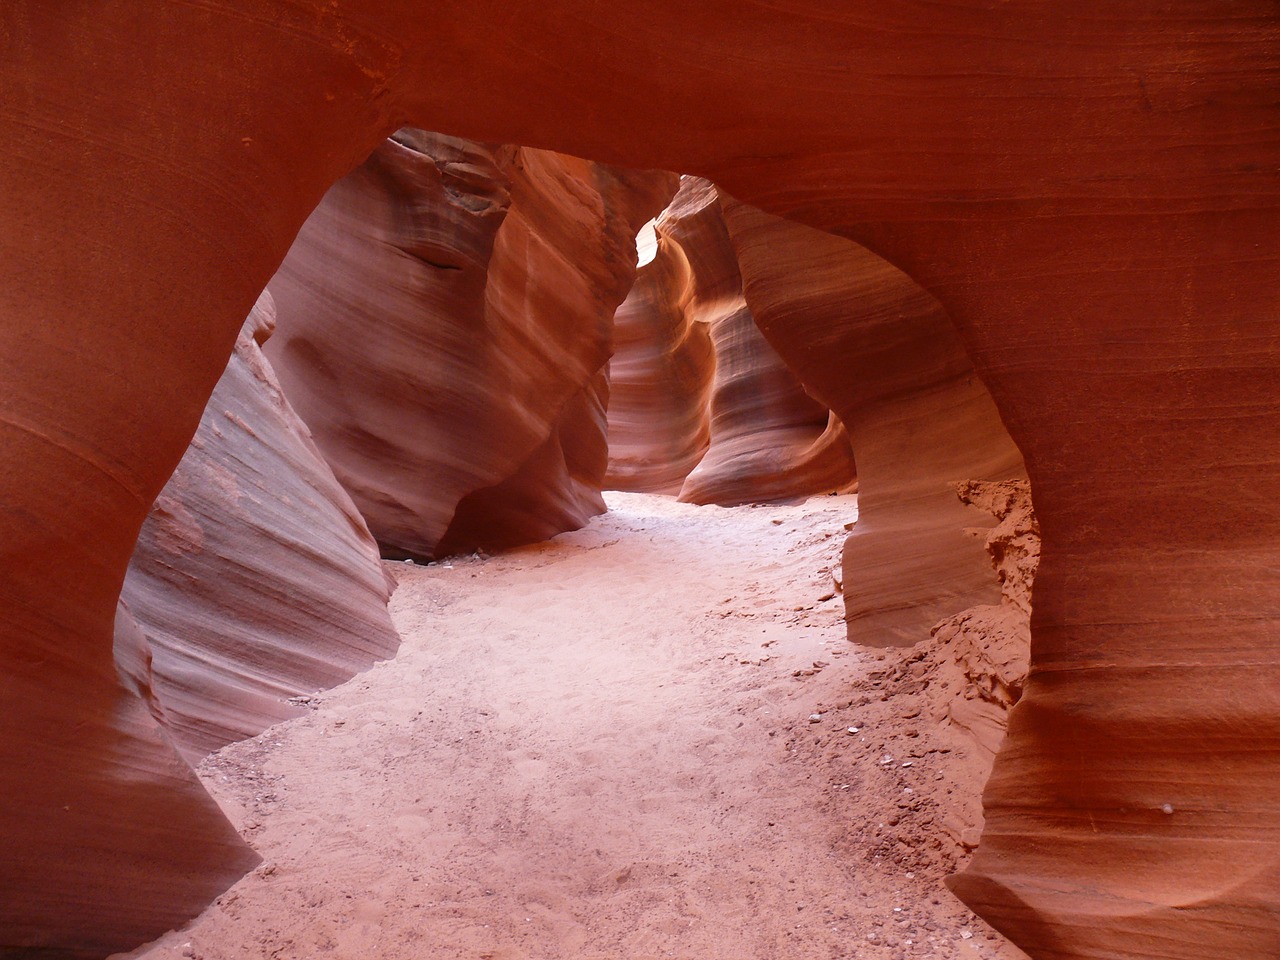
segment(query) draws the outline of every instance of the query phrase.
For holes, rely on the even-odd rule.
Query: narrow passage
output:
[[[877,743],[848,731],[853,686],[884,663],[845,642],[837,584],[844,525],[856,518],[856,497],[818,497],[801,504],[718,508],[635,494],[608,494],[611,511],[582,530],[494,558],[462,557],[426,566],[386,564],[399,583],[391,608],[405,642],[398,657],[311,701],[312,713],[213,755],[200,773],[265,861],[186,930],[174,932],[133,956],[209,960],[340,958],[355,960],[838,960],[867,957],[1021,958],[945,892],[922,844],[917,867],[885,842],[885,813],[900,796],[947,788],[925,759],[882,764]]]

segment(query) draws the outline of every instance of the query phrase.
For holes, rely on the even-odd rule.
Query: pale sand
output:
[[[248,960],[260,958],[607,960],[834,960],[838,958],[1022,958],[946,892],[939,879],[963,852],[940,828],[949,802],[970,803],[981,785],[965,782],[964,747],[938,746],[927,729],[901,740],[902,708],[870,674],[898,661],[847,644],[833,585],[846,523],[856,518],[856,497],[819,497],[797,505],[724,508],[683,505],[663,497],[609,493],[612,511],[580,531],[491,559],[464,557],[431,566],[386,565],[400,583],[391,607],[405,644],[396,658],[315,699],[313,713],[213,755],[200,773],[265,861],[189,926],[130,956]]]

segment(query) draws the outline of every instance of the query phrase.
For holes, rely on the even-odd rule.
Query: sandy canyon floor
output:
[[[725,508],[684,505],[662,497],[610,493],[611,512],[580,531],[494,558],[463,557],[427,566],[387,564],[399,583],[391,608],[405,643],[395,659],[311,700],[309,714],[207,758],[200,775],[265,861],[189,926],[129,955],[134,958],[459,960],[826,960],[927,957],[1013,960],[1024,956],[970,914],[940,883],[965,854],[947,820],[977,801],[963,744],[932,728],[912,694],[908,660],[847,644],[835,584],[845,524],[856,517],[855,497],[819,497],[800,504]]]

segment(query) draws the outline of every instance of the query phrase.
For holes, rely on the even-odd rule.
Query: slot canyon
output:
[[[4,547],[0,746],[0,957],[54,960],[364,957],[517,960],[984,958],[991,960],[1273,960],[1280,951],[1280,12],[1262,0],[1126,0],[1100,9],[1058,0],[593,2],[338,0],[46,3],[0,5],[0,533]]]

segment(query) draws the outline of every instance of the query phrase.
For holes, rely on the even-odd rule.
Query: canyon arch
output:
[[[1032,675],[988,787],[983,845],[956,892],[1035,957],[1130,957],[1273,956],[1280,947],[1280,661],[1275,640],[1280,594],[1279,305],[1280,114],[1275,97],[1280,30],[1273,4],[1252,0],[1203,5],[1133,0],[1101,14],[1058,1],[856,4],[834,0],[605,6],[586,0],[508,4],[376,2],[219,3],[144,7],[119,0],[61,9],[21,0],[0,11],[0,298],[0,420],[6,619],[0,641],[7,698],[0,724],[0,773],[8,843],[0,885],[27,893],[0,906],[0,926],[18,938],[59,931],[49,949],[92,956],[105,930],[119,945],[199,906],[253,861],[115,676],[110,650],[120,585],[144,514],[182,455],[248,311],[322,193],[403,123],[481,139],[529,144],[609,162],[695,172],[760,210],[859,241],[903,270],[943,303],[1028,466],[1044,539],[1033,617]],[[106,852],[98,871],[66,871],[85,849]],[[151,899],[122,918],[118,903]]]

